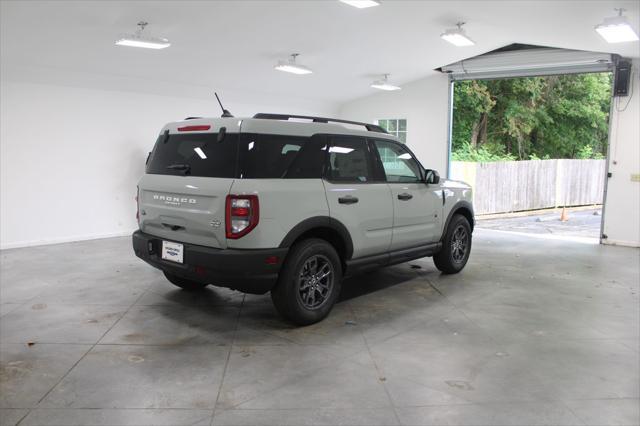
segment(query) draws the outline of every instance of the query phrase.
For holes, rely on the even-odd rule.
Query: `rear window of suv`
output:
[[[148,160],[146,172],[150,174],[161,174],[166,175],[254,179],[289,179],[320,178],[326,153],[326,144],[324,136],[302,137],[296,136],[246,133],[238,134],[227,133],[221,142],[217,141],[218,133],[196,133],[192,134],[178,134],[160,135]]]
[[[238,134],[226,134],[223,141],[217,142],[218,133],[194,133],[190,134],[180,134],[160,135],[148,160],[146,172],[150,174],[177,175],[186,175],[204,177],[232,178],[236,176],[236,171],[238,152]]]

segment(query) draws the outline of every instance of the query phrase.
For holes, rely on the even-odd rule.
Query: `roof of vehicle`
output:
[[[230,133],[252,133],[275,134],[297,136],[311,136],[315,134],[334,134],[373,137],[397,141],[396,137],[387,133],[377,126],[364,123],[351,122],[320,118],[328,122],[313,121],[314,117],[298,118],[302,116],[291,116],[289,120],[274,118],[240,118],[236,117],[220,118],[190,118],[180,121],[169,123],[163,127],[162,132],[169,130],[169,134],[180,133],[186,131],[204,133],[217,133],[221,127],[226,127],[226,131]],[[287,117],[286,115],[266,114],[259,114],[256,116],[281,117]],[[380,130],[376,131],[366,130],[379,128]]]

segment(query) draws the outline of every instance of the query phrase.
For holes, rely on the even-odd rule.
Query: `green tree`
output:
[[[602,158],[606,156],[611,83],[611,73],[587,74],[456,82],[454,96],[454,116],[452,140],[454,158],[476,161],[496,161],[512,158],[521,160],[547,158]]]

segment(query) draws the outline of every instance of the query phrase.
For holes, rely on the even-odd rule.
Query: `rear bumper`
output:
[[[136,256],[153,266],[166,272],[195,281],[233,289],[252,294],[263,294],[271,290],[277,281],[279,271],[289,248],[281,248],[250,250],[218,249],[184,243],[184,263],[180,264],[161,259],[162,239],[136,230],[132,236],[133,248]],[[277,264],[266,264],[266,258],[274,256],[278,258]]]

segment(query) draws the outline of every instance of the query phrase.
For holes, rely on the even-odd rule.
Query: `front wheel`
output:
[[[180,277],[176,275],[163,271],[166,278],[173,284],[185,290],[190,291],[196,291],[204,289],[208,284],[206,283],[202,283]]]
[[[433,256],[434,263],[437,268],[445,274],[452,274],[460,272],[465,266],[468,260],[471,249],[471,227],[467,218],[462,215],[457,214],[452,217],[443,239],[443,245],[441,251]]]
[[[278,312],[285,318],[298,325],[310,325],[323,319],[329,314],[339,295],[341,287],[342,274],[340,258],[333,246],[324,240],[315,238],[302,241],[294,245],[290,251],[280,273],[278,282],[271,292],[271,298]]]

